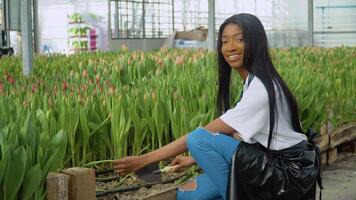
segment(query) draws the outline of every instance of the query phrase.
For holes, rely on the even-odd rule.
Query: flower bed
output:
[[[22,75],[21,61],[20,57],[3,57],[0,62],[0,199],[13,199],[29,197],[40,198],[44,193],[43,184],[48,171],[73,166],[82,166],[86,163],[97,160],[117,159],[127,155],[138,155],[158,148],[194,129],[205,124],[218,116],[215,107],[216,85],[216,54],[201,50],[192,51],[163,49],[153,52],[131,52],[123,49],[118,52],[69,55],[35,56],[33,74],[28,77]],[[356,47],[343,47],[333,49],[313,48],[274,49],[272,52],[277,69],[295,94],[300,107],[300,114],[304,130],[311,126],[318,131],[323,123],[329,121],[336,128],[346,123],[356,121],[356,81]],[[234,74],[232,78],[234,88],[231,102],[236,102],[241,86],[241,80]]]

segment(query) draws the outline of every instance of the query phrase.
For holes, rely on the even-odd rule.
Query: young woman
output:
[[[299,119],[297,102],[283,80],[274,67],[269,54],[266,34],[262,24],[258,18],[250,14],[238,14],[227,19],[220,27],[217,46],[219,69],[219,85],[217,101],[218,108],[223,114],[202,128],[198,128],[190,133],[155,151],[139,156],[125,157],[114,162],[114,168],[118,174],[126,174],[140,169],[149,164],[176,156],[171,165],[178,165],[177,170],[188,167],[196,163],[204,170],[204,174],[180,187],[177,192],[177,199],[227,199],[228,185],[232,159],[236,151],[242,143],[251,144],[259,144],[268,150],[276,152],[291,148],[296,145],[306,143],[307,137],[303,133]],[[236,71],[244,81],[243,92],[240,100],[234,107],[230,109],[230,81],[231,71]],[[177,156],[187,150],[191,153],[192,157]],[[238,134],[243,141],[234,139],[233,134]],[[312,162],[312,169],[318,169],[318,163]],[[316,177],[314,173],[311,182],[315,185]],[[313,155],[313,162],[316,156],[315,151]],[[242,181],[237,185],[245,185]],[[285,191],[276,191],[281,194]],[[299,199],[304,195],[300,194]]]

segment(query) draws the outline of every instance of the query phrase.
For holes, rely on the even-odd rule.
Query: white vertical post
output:
[[[314,22],[313,15],[313,0],[308,0],[308,42],[310,46],[313,46],[313,33],[314,31],[313,26]]]
[[[215,0],[209,0],[208,3],[208,49],[210,50],[214,50],[215,48]]]
[[[5,30],[6,38],[6,46],[9,47],[10,47],[10,30],[9,32],[10,26],[10,15],[7,13],[3,12],[1,13],[5,16],[1,16],[3,17],[1,18],[6,20],[3,22],[5,26],[4,28],[8,29],[7,30],[6,32]],[[3,10],[5,9],[5,11],[9,11],[10,9],[10,5],[9,7],[10,1],[11,0],[6,0],[2,2],[3,6],[4,6],[5,3],[5,7],[3,7]]]
[[[111,50],[112,48],[111,42],[112,38],[112,34],[111,19],[111,0],[107,0],[108,8],[108,28],[107,26],[108,30],[108,35],[107,39],[108,49]],[[119,29],[115,30],[118,31],[118,30]],[[117,13],[117,10],[116,11]]]
[[[34,32],[34,39],[33,37],[34,45],[34,52],[36,53],[40,53],[41,43],[40,39],[39,22],[38,13],[38,9],[39,3],[38,5],[38,0],[33,0],[33,12],[34,28],[33,26]]]
[[[31,4],[31,0],[21,0],[21,23],[22,43],[22,52],[23,70],[23,74],[28,76],[31,72],[32,68],[32,64],[33,58],[32,59],[33,54],[32,25],[32,17]]]

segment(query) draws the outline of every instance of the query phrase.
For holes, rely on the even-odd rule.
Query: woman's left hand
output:
[[[195,163],[195,160],[190,156],[178,156],[172,161],[171,166],[176,166],[173,171],[180,171],[191,166]]]

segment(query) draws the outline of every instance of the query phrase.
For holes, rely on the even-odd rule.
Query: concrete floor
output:
[[[335,163],[322,169],[322,176],[324,188],[322,196],[322,200],[356,200],[356,154],[352,154],[344,159],[336,161]]]

